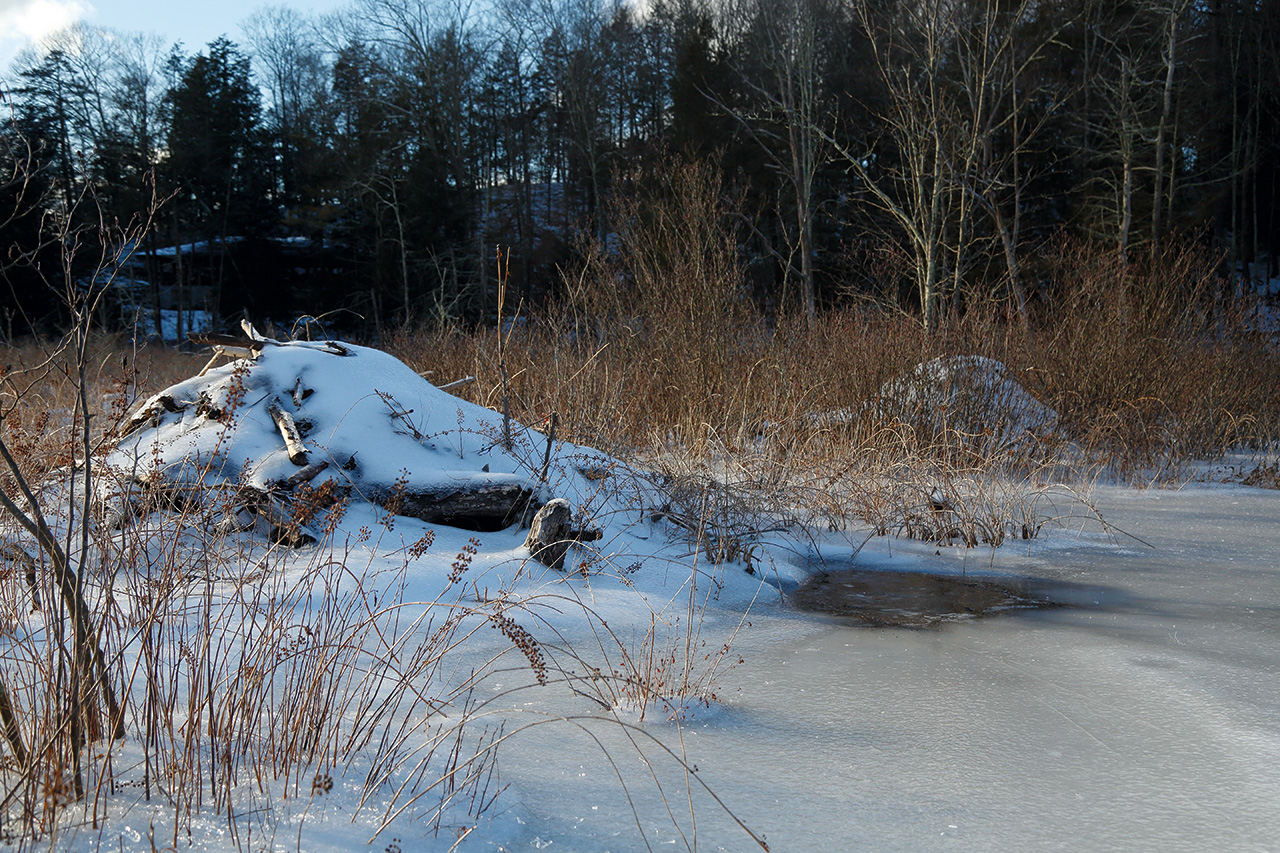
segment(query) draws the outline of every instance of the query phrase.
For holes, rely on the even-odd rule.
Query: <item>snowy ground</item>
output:
[[[760,595],[733,646],[733,661],[715,684],[719,702],[679,724],[623,712],[624,730],[595,702],[559,689],[534,687],[518,660],[491,673],[482,686],[511,728],[564,716],[511,737],[499,756],[503,791],[458,849],[620,851],[692,846],[705,850],[758,850],[744,830],[651,737],[685,758],[728,808],[775,851],[1060,849],[1065,850],[1269,850],[1280,834],[1280,680],[1276,679],[1280,615],[1277,605],[1280,493],[1236,487],[1174,491],[1100,490],[1101,507],[1112,522],[1155,546],[1059,531],[1021,548],[936,551],[920,544],[876,539],[858,555],[860,564],[902,570],[1028,573],[1074,585],[1075,607],[957,623],[935,630],[851,628],[789,609],[770,586]],[[378,821],[355,807],[357,780],[340,779],[332,795],[277,801],[274,815],[244,817],[233,835],[224,816],[198,820],[178,849],[448,850],[453,842],[404,817],[373,839]],[[529,588],[586,597],[622,631],[644,627],[614,584],[547,573]],[[147,831],[163,836],[167,809],[146,807],[135,794],[132,806],[111,825],[103,849],[148,849]],[[743,598],[726,594],[709,606],[702,630],[712,647],[734,629]],[[568,642],[589,643],[585,621],[571,616],[557,622]],[[484,552],[519,551],[515,533],[487,534]],[[98,833],[85,829],[64,837],[65,849],[80,849]],[[478,634],[474,661],[503,645]]]
[[[680,528],[645,508],[646,489],[620,468],[601,478],[594,458],[562,445],[548,481],[588,512],[605,537],[575,550],[570,574],[531,562],[519,529],[479,533],[398,517],[355,503],[318,545],[296,550],[269,545],[256,527],[216,539],[189,518],[177,544],[147,536],[147,519],[120,533],[112,548],[140,547],[137,572],[116,581],[126,671],[138,672],[143,637],[127,628],[139,602],[156,608],[156,582],[172,575],[165,548],[187,559],[158,655],[179,689],[200,640],[212,635],[205,661],[230,664],[206,710],[179,691],[167,714],[200,750],[207,713],[243,761],[231,795],[199,773],[182,792],[147,789],[147,760],[136,735],[115,747],[111,780],[92,797],[102,831],[70,809],[52,847],[68,850],[531,850],[760,849],[753,834],[774,850],[1266,850],[1280,838],[1280,690],[1277,669],[1280,492],[1236,487],[1151,491],[1099,487],[1094,495],[1106,520],[1131,536],[1046,528],[1039,539],[990,551],[874,538],[857,552],[855,565],[892,570],[1030,575],[1057,582],[1066,607],[916,630],[851,627],[789,607],[784,593],[820,566],[845,564],[862,537],[775,542],[755,554],[753,574],[740,562],[711,567],[693,558]],[[458,460],[458,482],[520,473],[493,445],[495,416],[405,384],[388,400],[368,393],[357,405],[325,396],[337,385],[295,368],[303,352],[264,360],[288,371],[247,377],[246,405],[272,399],[314,421],[310,452],[334,457],[328,476],[346,476],[345,426],[399,425],[395,462],[423,452]],[[399,705],[370,728],[408,734],[389,748],[385,736],[276,772],[270,739],[315,726],[325,744],[357,742],[370,724],[299,706],[294,693],[317,680],[310,660],[340,669],[370,710],[391,695]],[[156,415],[170,442],[211,440],[247,483],[272,468],[233,449],[260,445],[282,471],[269,419],[250,406],[234,431],[246,444],[223,445],[192,407]],[[660,701],[641,713],[635,701],[637,672],[674,696],[685,677],[708,702],[686,701],[676,721]],[[466,756],[498,741],[497,774],[477,780],[449,771],[452,754]],[[320,364],[371,366],[382,384],[399,376],[369,356],[326,356]],[[448,612],[466,613],[451,634],[414,620]],[[142,714],[148,697],[138,680],[129,695],[130,714]],[[432,636],[446,636],[442,653],[415,661]],[[241,683],[265,671],[274,687],[256,693]],[[203,773],[218,762],[173,752]],[[307,725],[263,719],[287,709]],[[465,742],[454,752],[453,726],[465,719]],[[357,472],[372,479],[379,467],[365,455]],[[382,784],[365,786],[375,767],[389,768]],[[529,433],[527,454],[537,464],[538,436]],[[235,714],[235,703],[253,701],[255,714]],[[514,648],[526,629],[537,648]],[[223,554],[203,542],[239,543]]]

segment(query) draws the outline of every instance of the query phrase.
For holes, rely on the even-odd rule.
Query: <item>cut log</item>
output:
[[[290,461],[299,466],[306,466],[308,461],[308,450],[303,441],[292,415],[282,409],[277,400],[267,405],[267,410],[282,436],[287,449]]]
[[[396,491],[387,487],[362,488],[361,493],[369,501],[390,509],[396,514],[415,518],[431,523],[436,523],[477,531],[495,531],[503,529],[517,521],[524,507],[538,498],[534,491],[514,483],[485,484],[449,492],[434,492]]]
[[[534,559],[551,568],[564,571],[564,564],[568,549],[572,543],[571,534],[572,511],[569,502],[561,497],[547,503],[535,514],[525,544]]]
[[[25,581],[32,598],[31,612],[37,612],[41,609],[36,575],[36,561],[23,547],[12,543],[7,542],[0,544],[0,557],[22,568]]]

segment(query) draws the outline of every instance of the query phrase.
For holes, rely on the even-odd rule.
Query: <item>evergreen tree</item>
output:
[[[260,232],[269,226],[273,207],[267,175],[268,152],[261,124],[260,94],[251,81],[249,60],[223,36],[210,44],[207,53],[198,55],[182,67],[179,83],[169,92],[168,175],[179,190],[178,200],[191,224],[206,237],[242,236]]]

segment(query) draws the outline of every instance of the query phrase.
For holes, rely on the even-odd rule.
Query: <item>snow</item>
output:
[[[684,725],[679,741],[715,792],[776,850],[868,849],[877,850],[1267,850],[1280,834],[1280,690],[1275,653],[1280,636],[1276,605],[1279,492],[1235,488],[1157,493],[1104,488],[1099,496],[1106,517],[1157,547],[1062,531],[1023,549],[1002,548],[993,558],[964,550],[942,551],[914,543],[873,540],[859,555],[859,564],[902,570],[977,571],[1034,575],[1075,584],[1079,606],[947,625],[927,631],[855,628],[799,616],[769,599],[760,600],[734,647],[747,661],[722,679],[723,712],[711,720]],[[584,807],[598,781],[575,781],[571,759],[547,763],[555,745],[539,744],[524,761],[509,755],[514,774],[537,756],[537,776],[558,772],[553,787],[524,772],[517,779],[542,797],[524,805],[556,826],[539,835],[565,849],[589,851],[613,844],[614,824]],[[698,818],[699,845],[712,850],[749,850],[737,827],[704,800]],[[669,827],[653,844],[675,838]]]
[[[919,364],[907,375],[887,383],[881,390],[880,406],[884,414],[898,418],[908,423],[923,422],[933,431],[952,430],[963,438],[980,439],[994,449],[1005,450],[1030,440],[1034,441],[1055,435],[1058,430],[1058,415],[1027,392],[1006,365],[996,360],[979,356],[944,356]]]
[[[313,482],[406,483],[422,490],[507,481],[570,500],[580,521],[603,531],[601,541],[574,546],[569,573],[531,562],[519,528],[479,533],[397,516],[355,499],[318,544],[294,550],[271,544],[253,529],[217,539],[192,513],[176,529],[158,512],[115,534],[118,547],[145,542],[143,557],[114,583],[117,600],[181,583],[194,604],[165,628],[195,639],[212,623],[225,659],[274,658],[280,625],[299,637],[336,610],[364,629],[335,649],[371,651],[351,673],[422,653],[433,634],[417,619],[467,611],[430,677],[380,682],[379,697],[410,681],[402,716],[411,730],[389,780],[365,798],[363,779],[381,759],[376,739],[335,762],[319,762],[237,788],[234,819],[207,807],[190,818],[163,797],[141,795],[143,755],[136,737],[117,744],[105,831],[69,822],[49,845],[56,849],[295,849],[628,851],[689,845],[708,850],[758,850],[748,831],[766,837],[771,850],[1271,849],[1280,832],[1280,691],[1277,671],[1280,492],[1234,486],[1160,492],[1100,486],[1094,495],[1116,538],[1080,516],[1032,541],[995,549],[942,549],[920,542],[780,532],[761,542],[754,566],[708,564],[678,528],[650,512],[664,497],[659,484],[594,450],[556,442],[545,484],[540,476],[546,436],[516,423],[512,453],[502,449],[500,416],[439,391],[389,355],[356,346],[266,345],[256,361],[227,363],[164,392],[183,407],[130,436],[107,462],[121,471],[161,470],[170,480],[268,488],[296,470],[265,407],[273,400],[310,425],[304,438],[313,459],[331,463]],[[824,564],[851,561],[875,569],[1037,577],[1060,583],[1074,606],[916,630],[855,628],[790,608],[784,592]],[[465,792],[445,805],[435,828],[446,749],[459,722],[469,750],[500,731],[498,795],[479,813]],[[502,612],[535,638],[549,677],[541,685],[531,661],[488,616]],[[1052,429],[1048,414],[1015,398],[1028,414],[1022,429]],[[955,362],[916,371],[922,383],[946,382]],[[220,421],[198,414],[202,398],[237,415]],[[183,576],[174,581],[162,554],[183,554]],[[978,360],[957,363],[1001,379],[1001,371]],[[142,660],[134,637],[125,661]]]
[[[162,396],[183,407],[180,413],[162,413],[157,427],[129,435],[107,462],[115,468],[136,472],[152,466],[178,479],[196,474],[206,486],[234,483],[266,488],[298,472],[267,409],[274,402],[307,426],[305,438],[312,463],[327,462],[328,468],[310,482],[318,488],[328,481],[392,487],[400,480],[408,489],[444,491],[507,483],[534,486],[545,437],[514,423],[511,453],[501,450],[502,419],[493,412],[440,391],[396,359],[377,350],[342,344],[340,354],[324,343],[295,342],[285,345],[268,345],[255,360],[237,360],[180,383],[146,400],[139,410],[154,409]],[[563,446],[555,483],[572,479],[578,496],[587,491],[584,476],[567,464],[610,466],[612,461],[591,450]],[[231,415],[212,419],[201,412],[201,400],[206,406]]]

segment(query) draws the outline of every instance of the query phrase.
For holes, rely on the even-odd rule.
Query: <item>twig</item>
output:
[[[474,375],[469,375],[442,385],[436,386],[439,390],[447,391],[470,384],[478,380]]]
[[[548,479],[549,465],[557,427],[558,423],[558,413],[553,412],[551,416],[543,462],[540,474],[540,478],[541,482],[546,483]]]

